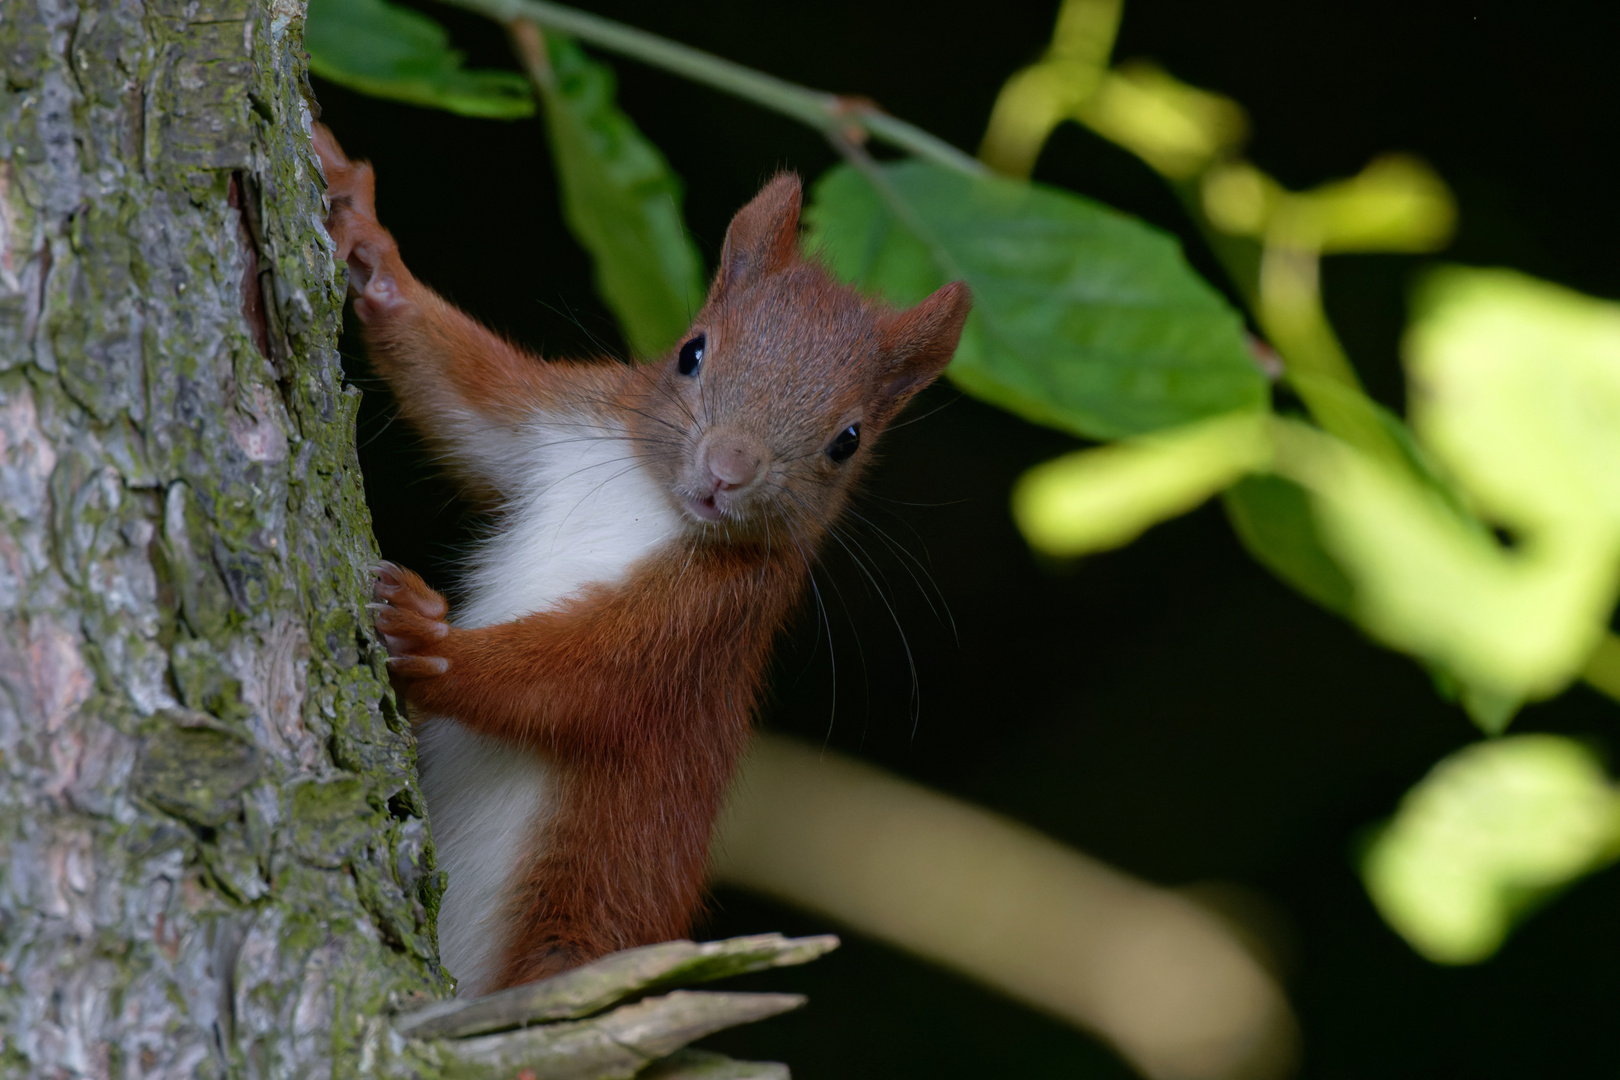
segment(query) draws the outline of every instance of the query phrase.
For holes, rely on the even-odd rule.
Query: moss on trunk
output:
[[[298,0],[10,0],[0,24],[6,82],[0,88],[0,1028],[5,1075],[346,1075],[366,1070],[386,1004],[444,993],[430,935],[438,888],[406,728],[390,702],[382,660],[363,611],[374,548],[353,445],[356,391],[343,386],[335,345],[343,287],[323,228],[322,181],[308,142],[310,117]]]

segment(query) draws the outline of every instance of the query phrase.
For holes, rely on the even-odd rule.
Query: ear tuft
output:
[[[802,198],[801,182],[796,173],[782,172],[770,180],[754,198],[736,214],[728,228],[711,297],[742,287],[791,266],[798,258],[797,235]]]
[[[964,281],[956,281],[943,286],[913,308],[885,316],[880,323],[888,365],[881,391],[891,415],[899,411],[910,398],[935,380],[952,359],[972,304],[971,291]]]

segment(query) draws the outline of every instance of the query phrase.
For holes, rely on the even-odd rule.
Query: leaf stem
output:
[[[599,48],[646,63],[794,118],[832,138],[854,128],[899,149],[957,171],[982,174],[986,168],[973,157],[920,128],[895,118],[868,102],[808,88],[651,33],[603,17],[544,0],[440,0],[449,5],[481,14],[507,25],[521,19],[574,36]]]

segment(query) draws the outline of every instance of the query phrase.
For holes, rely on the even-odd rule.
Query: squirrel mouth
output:
[[[682,500],[686,510],[695,517],[704,521],[717,521],[724,515],[717,505],[713,494],[700,498],[685,495]]]

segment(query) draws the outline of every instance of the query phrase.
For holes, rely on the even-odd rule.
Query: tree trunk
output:
[[[322,181],[310,148],[301,0],[0,0],[0,529],[0,1072],[8,1076],[319,1076],[364,1071],[387,1003],[445,992],[430,934],[438,890],[405,723],[394,709],[364,607],[374,549],[352,440],[357,391],[343,386],[335,342],[343,289],[323,227]]]

